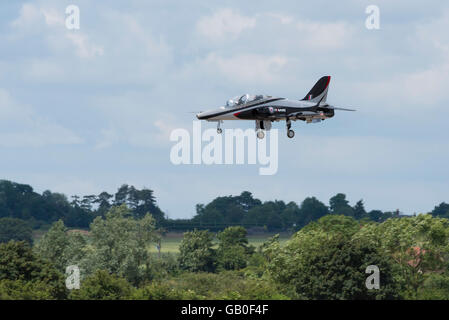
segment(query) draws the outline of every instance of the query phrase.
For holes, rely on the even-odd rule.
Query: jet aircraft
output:
[[[334,116],[335,110],[352,111],[356,110],[336,107],[331,105],[326,102],[331,76],[322,76],[302,100],[296,100],[266,95],[254,95],[246,94],[235,97],[227,101],[225,106],[210,110],[201,112],[196,115],[199,120],[213,121],[217,122],[217,133],[223,133],[220,124],[225,120],[254,120],[256,133],[258,138],[263,139],[265,135],[264,131],[269,131],[273,121],[286,120],[287,136],[292,139],[296,133],[291,129],[291,121],[301,120],[307,123],[317,123]]]

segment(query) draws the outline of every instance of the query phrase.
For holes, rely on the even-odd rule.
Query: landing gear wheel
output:
[[[220,134],[222,133],[222,129],[221,128],[217,128],[217,133]]]
[[[260,129],[257,133],[257,137],[260,139],[263,139],[265,135],[265,133],[261,130]]]
[[[287,136],[290,138],[293,138],[295,134],[296,133],[292,130],[288,130],[287,132]]]

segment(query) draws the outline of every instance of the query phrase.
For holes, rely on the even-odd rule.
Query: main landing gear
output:
[[[258,131],[257,132],[257,138],[262,139],[265,137],[265,133],[261,130],[260,130]]]
[[[256,120],[255,123],[256,127],[255,127],[257,139],[264,139],[265,135],[265,131],[267,131],[271,130],[271,125],[272,127],[271,120]]]
[[[288,138],[293,138],[295,134],[295,133],[291,128],[291,120],[287,118],[286,123],[287,130],[287,134]]]
[[[220,127],[221,122],[222,124],[222,120],[219,120],[217,123],[217,133],[220,134],[222,133],[222,129]]]

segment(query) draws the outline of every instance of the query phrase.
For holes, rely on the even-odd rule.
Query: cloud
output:
[[[97,56],[102,56],[104,52],[104,50],[102,46],[100,46],[90,43],[88,38],[85,34],[77,33],[66,33],[66,37],[71,41],[76,48],[77,50],[77,55],[82,58],[91,58]]]
[[[96,142],[96,148],[107,148],[119,143],[126,144],[136,147],[166,147],[169,140],[171,130],[182,127],[179,121],[172,114],[167,112],[162,107],[160,111],[149,107],[150,96],[134,92],[129,92],[108,97],[97,98],[93,103],[94,108],[101,112],[105,124],[101,130],[100,135]]]
[[[38,35],[43,38],[46,43],[50,48],[66,52],[74,52],[79,58],[86,59],[103,55],[104,49],[102,45],[92,43],[87,34],[79,30],[68,30],[65,25],[65,18],[64,11],[51,7],[25,3],[20,10],[19,17],[12,22],[11,26],[20,32],[20,36],[25,37],[35,34],[39,31]]]
[[[42,15],[42,13],[35,5],[28,3],[26,3],[21,6],[19,17],[12,22],[11,24],[13,27],[20,28],[28,27],[38,22]]]
[[[43,117],[30,107],[23,105],[14,101],[8,92],[4,89],[0,89],[0,146],[5,147],[40,147],[48,145],[63,145],[79,144],[84,141],[70,130]]]
[[[350,38],[353,31],[351,27],[347,23],[341,22],[327,23],[311,21],[298,21],[296,24],[296,28],[298,32],[298,37],[305,46],[315,49],[333,49],[343,47]]]
[[[219,40],[228,36],[235,38],[245,30],[254,28],[256,24],[256,18],[244,16],[233,10],[227,8],[225,9],[220,9],[210,16],[203,17],[196,23],[196,28],[199,33],[207,38]]]
[[[269,83],[276,82],[281,76],[282,72],[288,61],[288,59],[281,55],[276,55],[268,56],[256,54],[243,54],[237,55],[227,58],[222,57],[215,53],[210,53],[204,60],[200,62],[204,69],[211,71],[211,70],[215,70],[220,74],[228,78],[228,80],[240,83]]]

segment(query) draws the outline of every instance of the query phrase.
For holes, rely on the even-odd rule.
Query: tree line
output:
[[[0,179],[0,241],[6,241],[12,236],[18,240],[31,241],[31,235],[32,229],[47,229],[55,221],[62,220],[67,227],[87,229],[96,217],[103,217],[111,208],[126,205],[130,210],[132,216],[139,219],[150,211],[158,227],[163,227],[167,231],[184,231],[196,229],[207,229],[213,231],[222,230],[229,226],[243,226],[252,232],[261,231],[277,232],[288,231],[293,232],[299,230],[309,223],[329,214],[340,214],[351,217],[357,220],[366,220],[381,222],[391,217],[401,216],[399,211],[366,210],[362,199],[351,206],[344,193],[339,193],[330,198],[328,205],[313,197],[307,197],[298,205],[295,201],[286,202],[279,200],[261,202],[261,199],[254,198],[251,192],[245,191],[236,196],[219,196],[207,204],[196,204],[196,214],[190,219],[169,219],[159,207],[156,201],[153,190],[146,188],[141,189],[125,184],[120,187],[114,195],[104,191],[97,195],[72,196],[70,200],[63,194],[49,191],[45,191],[41,194],[35,192],[31,186]],[[449,217],[449,204],[443,202],[434,208],[430,213],[437,217]]]
[[[194,230],[184,233],[178,254],[153,255],[148,248],[160,242],[161,230],[157,228],[155,219],[149,214],[137,219],[125,204],[111,208],[103,217],[97,216],[90,225],[88,233],[69,231],[62,220],[56,221],[37,243],[31,245],[25,241],[11,241],[0,244],[0,299],[240,299],[248,300],[261,299],[449,299],[449,220],[425,214],[401,218],[393,217],[379,223],[347,216],[330,214],[308,224],[292,236],[282,245],[277,234],[256,248],[248,242],[247,230],[241,226],[234,226],[215,233],[208,230]],[[79,267],[81,276],[79,289],[67,289],[65,272],[68,265]],[[367,266],[378,267],[381,281],[377,289],[366,287]]]

